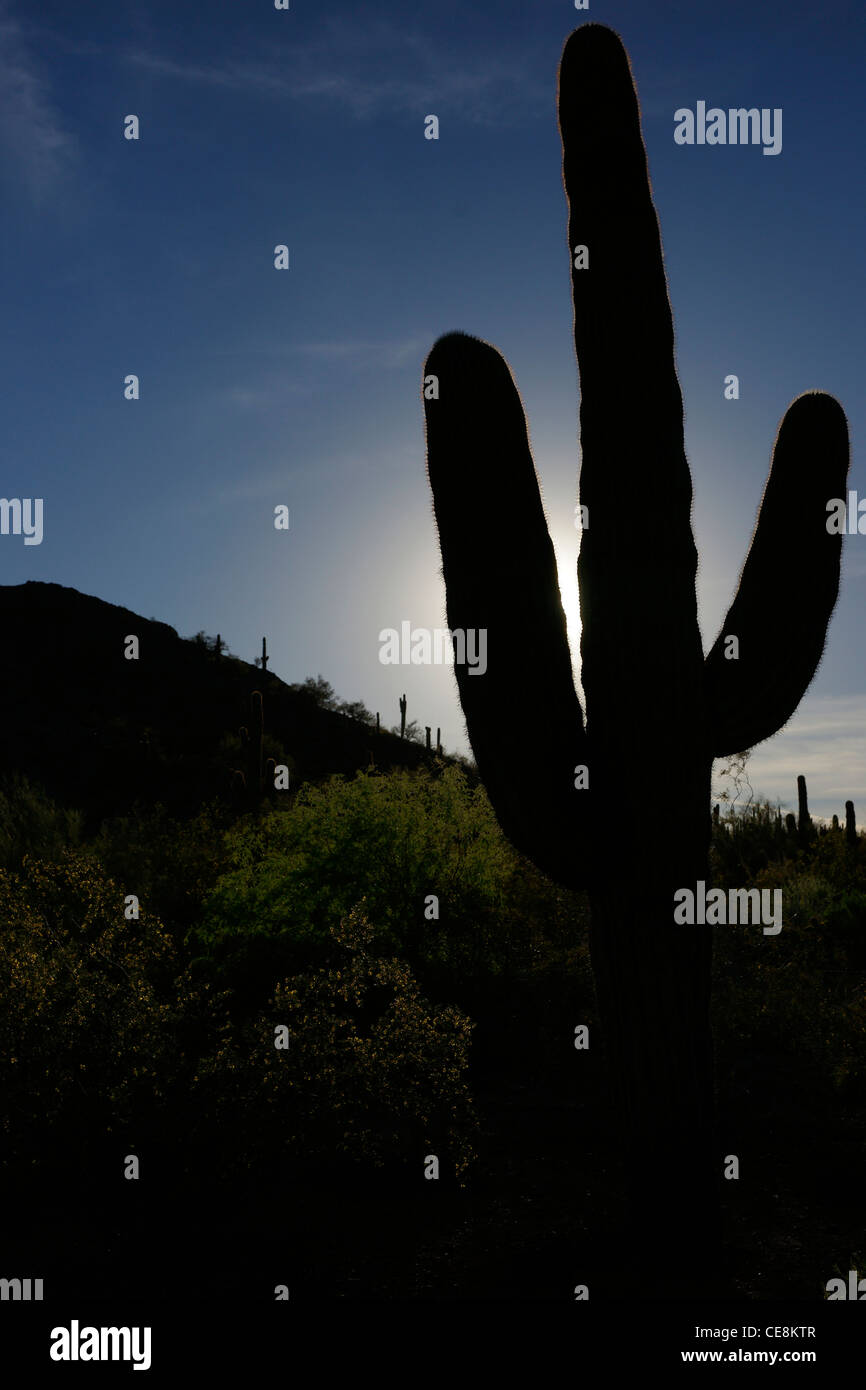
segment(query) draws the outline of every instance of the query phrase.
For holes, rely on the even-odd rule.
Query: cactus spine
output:
[[[439,383],[436,393],[423,390],[429,472],[442,557],[449,628],[487,629],[488,667],[483,679],[454,668],[476,762],[504,832],[543,870],[563,884],[590,891],[592,964],[631,1187],[632,1238],[683,1271],[702,1269],[718,1223],[709,1006],[712,927],[674,925],[674,892],[707,879],[711,759],[751,748],[790,719],[815,672],[838,589],[842,538],[826,531],[826,498],[844,493],[848,459],[847,420],[836,399],[816,390],[797,397],[782,420],[757,524],[739,587],[716,643],[704,660],[695,599],[696,551],[691,528],[691,480],[685,456],[682,399],[674,362],[672,317],[635,91],[625,50],[613,30],[589,23],[571,33],[560,61],[559,108],[581,402],[580,498],[593,522],[583,533],[578,568],[587,726],[575,690],[556,567],[528,442],[522,402],[506,362],[491,345],[459,332],[438,339],[423,369]],[[670,815],[647,824],[639,800],[647,739],[673,771]],[[517,708],[534,735],[533,757],[510,758],[510,722]],[[777,603],[777,580],[782,572],[799,575],[796,603]],[[727,634],[739,636],[739,661],[724,658]],[[521,631],[520,661],[513,661],[515,623]],[[509,534],[521,538],[517,555],[502,542]]]

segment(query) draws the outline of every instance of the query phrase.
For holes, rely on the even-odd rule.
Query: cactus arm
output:
[[[568,202],[575,341],[581,386],[581,503],[588,508],[589,526],[582,539],[579,567],[583,628],[583,680],[593,741],[600,716],[614,735],[633,724],[634,681],[639,672],[643,724],[652,723],[653,713],[677,726],[670,700],[692,707],[697,677],[679,680],[688,664],[699,670],[702,659],[694,582],[698,562],[690,518],[692,488],[684,447],[682,398],[675,370],[673,328],[657,217],[652,200],[636,95],[626,53],[613,31],[590,23],[574,31],[565,45],[560,69],[559,116],[563,148],[563,175]],[[589,270],[573,267],[574,246],[588,246]],[[600,680],[598,708],[592,694]]]
[[[653,204],[637,97],[627,55],[618,36],[605,26],[583,25],[566,40],[560,67],[558,99],[574,310],[574,337],[579,370],[581,446],[580,502],[588,508],[588,529],[583,533],[578,567],[582,624],[582,680],[587,702],[587,727],[600,777],[614,796],[632,780],[646,734],[676,762],[696,768],[700,760],[703,656],[695,591],[697,556],[691,525],[692,483],[685,454],[682,398],[674,361],[674,332],[657,215]],[[588,269],[574,266],[577,246],[588,248]]]
[[[423,371],[438,378],[439,399],[425,401],[428,470],[443,562],[449,628],[487,631],[487,672],[474,675],[466,664],[454,667],[469,737],[482,779],[503,829],[517,847],[558,880],[577,887],[583,878],[579,860],[583,832],[589,823],[589,791],[575,789],[574,767],[588,763],[583,717],[575,689],[556,566],[530,450],[522,403],[506,363],[493,347],[467,335],[452,332],[436,341]],[[512,756],[514,721],[519,721],[525,752]]]
[[[823,652],[827,629],[838,593],[843,536],[827,532],[827,503],[835,497],[844,498],[849,461],[848,425],[842,406],[829,394],[815,391],[803,393],[790,406],[778,431],[771,467],[752,540],[734,600],[705,665],[708,730],[714,757],[748,749],[778,731],[791,717],[814,676]],[[731,634],[739,638],[739,659],[725,659],[725,638]],[[791,599],[780,598],[780,585],[791,582]]]

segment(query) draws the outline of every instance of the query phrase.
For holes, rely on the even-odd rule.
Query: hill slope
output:
[[[169,626],[59,584],[32,582],[0,588],[0,629],[4,638],[4,679],[0,688],[0,772],[18,771],[43,784],[54,799],[98,817],[121,812],[137,801],[145,805],[160,801],[175,811],[191,810],[209,797],[227,793],[231,767],[244,767],[237,731],[250,722],[250,692],[263,692],[266,755],[281,756],[291,769],[291,785],[339,772],[349,775],[375,758],[376,765],[416,767],[427,758],[424,748],[320,706],[310,696],[234,656],[218,659],[204,645],[181,637]],[[139,638],[139,660],[124,658],[125,640],[132,633]]]

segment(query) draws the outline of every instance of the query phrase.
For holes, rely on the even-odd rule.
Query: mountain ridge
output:
[[[21,584],[0,586],[0,622],[5,638],[5,679],[0,685],[0,774],[20,773],[39,783],[61,804],[80,808],[90,819],[124,812],[135,804],[162,804],[176,812],[190,812],[214,796],[229,795],[232,767],[244,767],[238,729],[250,723],[250,696],[255,689],[263,692],[265,754],[288,763],[292,787],[336,773],[351,775],[360,767],[418,767],[430,760],[422,746],[320,705],[312,694],[232,655],[218,656],[202,642],[180,636],[168,623],[145,618],[124,607],[56,583],[30,580]],[[128,636],[138,636],[139,659],[126,659],[124,652]]]

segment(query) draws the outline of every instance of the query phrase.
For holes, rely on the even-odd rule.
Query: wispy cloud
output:
[[[312,394],[313,388],[309,383],[288,381],[275,379],[265,384],[247,385],[237,384],[217,393],[216,399],[223,404],[243,410],[270,410],[284,404],[287,396],[308,396]]]
[[[22,27],[6,5],[0,0],[0,161],[5,172],[25,187],[33,203],[41,208],[60,191],[68,174],[77,162],[78,144],[76,137],[66,129],[61,115],[53,102],[48,82],[41,72],[27,45]]]
[[[420,360],[431,345],[428,337],[415,337],[388,341],[346,340],[292,345],[291,350],[317,359],[345,362],[353,368],[393,369],[401,367],[408,362]]]
[[[841,696],[817,695],[807,697],[789,724],[778,736],[756,747],[747,766],[754,792],[781,799],[784,805],[795,808],[797,797],[796,778],[799,773],[806,777],[810,807],[827,816],[835,812],[844,817],[844,802],[849,799],[854,800],[858,821],[866,824],[866,696],[855,695]]]
[[[193,63],[139,48],[126,51],[126,60],[155,76],[295,103],[319,101],[346,108],[356,119],[369,119],[385,113],[456,115],[463,120],[487,126],[523,122],[531,115],[552,113],[551,84],[534,80],[523,63],[487,51],[475,56],[446,54],[436,43],[380,20],[377,24],[340,21],[327,17],[319,36],[303,45],[275,46],[262,57],[249,59],[224,58],[214,61]]]

